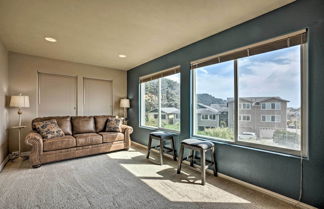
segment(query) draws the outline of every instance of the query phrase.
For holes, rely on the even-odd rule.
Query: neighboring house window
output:
[[[212,120],[216,120],[216,115],[214,114],[210,115],[209,114],[209,119]]]
[[[249,103],[240,103],[239,106],[240,104],[240,109],[246,110],[250,110],[251,108],[251,104]]]
[[[202,116],[201,114],[201,119],[204,120],[208,120],[209,116],[210,115],[203,114]]]
[[[169,129],[179,131],[180,129],[180,120],[167,119],[167,114],[180,111],[180,74],[178,70],[171,69],[170,72],[163,71],[164,73],[158,74],[154,74],[150,77],[151,75],[140,78],[140,95],[141,115],[140,120],[141,126],[144,126]],[[176,117],[179,117],[179,114],[176,114]],[[163,75],[168,74],[168,77]]]
[[[281,122],[281,116],[279,115],[261,115],[261,121],[264,122]]]
[[[239,116],[239,120],[244,121],[251,121],[251,115],[245,114],[244,115],[242,114],[240,115]]]
[[[307,155],[307,116],[308,112],[307,85],[307,55],[306,30],[278,38],[272,42],[268,41],[248,47],[239,49],[234,52],[224,53],[207,58],[191,62],[192,73],[193,99],[193,135],[198,136],[230,141],[233,143],[297,155]],[[213,127],[212,125],[198,119],[200,104],[209,106],[223,113],[224,106],[226,114],[222,114],[220,120],[226,120],[225,125],[202,130],[198,127]],[[253,120],[253,122],[245,123]]]
[[[263,110],[281,110],[281,103],[277,102],[273,102],[271,103],[262,103],[261,108]]]

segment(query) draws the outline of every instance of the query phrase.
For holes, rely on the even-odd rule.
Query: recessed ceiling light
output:
[[[121,58],[126,58],[127,56],[123,54],[117,55]]]
[[[44,39],[49,42],[50,42],[54,43],[58,41],[54,38],[52,37],[45,37]]]

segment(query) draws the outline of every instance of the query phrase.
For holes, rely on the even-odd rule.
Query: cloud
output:
[[[238,60],[239,88],[239,96],[246,97],[278,96],[289,101],[288,106],[296,107],[300,107],[300,48],[297,46],[249,57],[240,59]],[[232,62],[225,65],[218,64],[217,67],[211,68],[204,68],[202,72],[197,74],[197,93],[208,93],[216,97],[225,99],[228,97],[233,97],[234,87],[233,79],[234,75]],[[209,71],[206,73],[203,71]]]

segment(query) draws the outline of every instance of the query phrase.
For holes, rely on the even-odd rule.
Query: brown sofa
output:
[[[32,150],[29,157],[31,163],[34,168],[39,167],[45,163],[80,157],[99,153],[103,153],[118,150],[128,150],[131,142],[130,135],[133,131],[132,127],[124,125],[122,125],[122,132],[105,132],[105,128],[108,117],[116,117],[114,116],[61,116],[59,117],[51,117],[37,118],[32,121],[33,131],[26,136],[25,143],[32,146]],[[65,134],[65,136],[57,138],[43,140],[40,134],[36,132],[33,123],[51,119],[56,119],[59,126]]]

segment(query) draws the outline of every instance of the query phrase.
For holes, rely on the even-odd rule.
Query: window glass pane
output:
[[[239,103],[247,102],[251,103],[251,109],[240,109],[238,114],[246,114],[250,115],[250,121],[239,121],[238,140],[241,141],[271,146],[280,147],[296,150],[301,150],[301,96],[301,76],[300,46],[292,47],[244,58],[238,60],[238,81]]]
[[[141,84],[142,86],[142,125],[147,126],[158,127],[158,106],[159,108],[158,99],[159,83],[158,79],[146,82]]]
[[[180,73],[178,73],[176,74],[161,78],[161,111],[162,115],[161,126],[163,128],[180,131],[180,77]]]
[[[194,134],[197,135],[210,137],[227,140],[234,140],[234,105],[233,101],[234,95],[234,61],[230,61],[194,69],[195,77],[195,84],[194,125]]]

